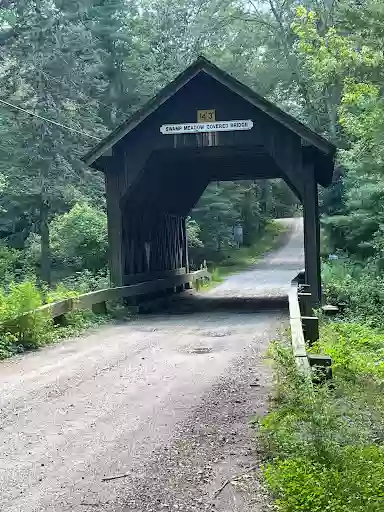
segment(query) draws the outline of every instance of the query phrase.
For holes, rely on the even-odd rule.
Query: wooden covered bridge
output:
[[[186,232],[186,218],[210,182],[214,181],[283,178],[303,204],[304,218],[304,241],[306,276],[315,300],[320,301],[321,289],[319,243],[318,185],[327,186],[331,184],[334,167],[333,161],[336,148],[332,144],[204,58],[200,58],[155,97],[101,142],[84,157],[85,162],[105,174],[107,198],[111,275],[114,286],[119,286],[177,275],[188,271],[188,246]]]

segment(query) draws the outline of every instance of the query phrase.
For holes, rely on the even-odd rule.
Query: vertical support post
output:
[[[111,280],[111,284],[115,286],[123,286],[123,270],[124,262],[123,255],[122,214],[119,202],[120,194],[118,184],[118,176],[112,172],[106,171],[105,175],[105,179],[107,202],[108,224],[109,254],[109,263]]]
[[[301,318],[302,322],[305,340],[308,341],[310,346],[319,339],[319,319],[316,317],[312,317],[302,316]]]
[[[186,269],[186,273],[189,273],[189,266],[188,245],[188,238],[186,222],[185,216],[182,220],[183,241],[183,265]]]
[[[298,295],[299,303],[302,316],[312,316],[312,305],[313,307],[312,294],[310,293],[305,293],[299,292]]]
[[[107,310],[106,301],[95,304],[94,303],[91,307],[93,313],[96,314],[105,315],[107,314]]]
[[[319,305],[321,301],[321,278],[320,255],[320,229],[319,220],[318,197],[317,184],[315,179],[313,166],[306,166],[303,200],[304,220],[304,242],[305,262],[306,278],[309,285],[313,301],[313,305]]]
[[[189,266],[188,245],[188,237],[187,230],[186,219],[184,216],[182,221],[183,241],[183,263],[185,267],[187,275],[189,272]],[[192,283],[189,282],[185,283],[185,290],[190,290],[193,288]]]

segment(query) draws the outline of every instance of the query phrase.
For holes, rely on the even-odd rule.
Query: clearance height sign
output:
[[[163,134],[174,134],[197,133],[204,133],[224,131],[229,131],[250,130],[253,126],[253,120],[233,120],[229,121],[224,121],[207,123],[192,123],[172,124],[162,125],[159,131]]]

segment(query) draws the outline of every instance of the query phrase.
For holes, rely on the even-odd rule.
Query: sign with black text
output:
[[[213,108],[208,110],[197,110],[197,123],[215,122],[216,120],[216,112]]]
[[[163,134],[175,134],[198,133],[220,132],[225,131],[229,131],[250,130],[253,126],[253,120],[233,120],[229,121],[224,121],[208,123],[193,123],[171,124],[162,125],[159,131]]]

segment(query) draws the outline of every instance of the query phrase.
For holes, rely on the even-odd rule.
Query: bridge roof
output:
[[[323,176],[318,179],[319,183],[327,184],[331,181],[333,170],[333,160],[336,150],[336,146],[278,107],[258,94],[248,87],[203,57],[199,57],[196,61],[185,70],[173,81],[165,87],[155,96],[123,123],[113,131],[83,157],[85,164],[97,166],[96,161],[112,147],[137,127],[196,76],[201,73],[205,73],[253,105],[300,137],[304,146],[307,146],[316,152],[316,158],[324,164],[322,171]]]

